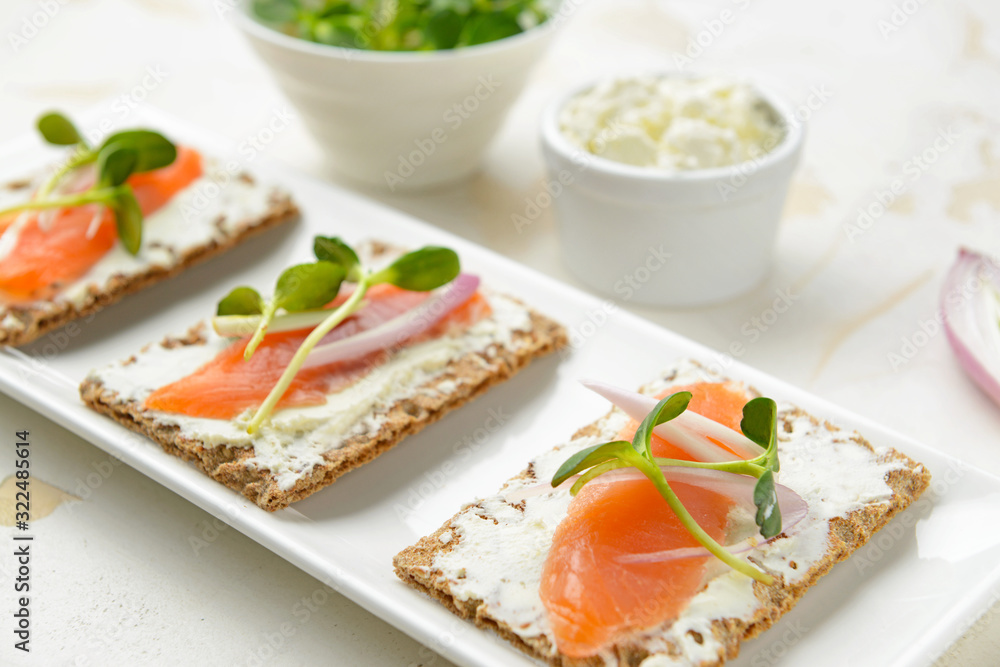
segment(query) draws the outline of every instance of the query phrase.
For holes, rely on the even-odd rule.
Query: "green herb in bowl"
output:
[[[550,17],[549,0],[253,0],[252,11],[257,19],[291,36],[319,43],[340,47],[384,51],[414,51],[445,50],[491,42],[515,35],[546,21]]]

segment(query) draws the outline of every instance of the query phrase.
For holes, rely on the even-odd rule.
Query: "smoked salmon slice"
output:
[[[88,237],[95,215],[99,212],[96,204],[59,210],[51,222],[43,227],[39,222],[39,214],[34,213],[18,233],[16,244],[0,263],[0,299],[10,302],[21,302],[51,297],[61,287],[81,277],[114,247],[118,237],[114,217],[106,209],[102,214],[95,233]],[[150,215],[163,206],[176,194],[202,175],[202,158],[194,149],[179,147],[175,161],[166,167],[132,176],[127,181],[132,187],[144,216]],[[92,181],[82,185],[77,191],[88,189]]]
[[[743,406],[750,398],[738,383],[715,383],[703,382],[694,384],[674,386],[660,393],[656,398],[661,399],[671,394],[683,391],[691,392],[692,396],[688,409],[739,432]],[[654,434],[652,438],[652,452],[655,457],[682,460],[695,460],[688,452]],[[639,421],[631,420],[618,435],[616,439],[630,441],[639,427]],[[720,447],[733,454],[734,459],[743,458],[725,443],[714,438],[708,438]]]
[[[580,658],[596,654],[604,647],[637,630],[656,626],[677,616],[702,586],[709,556],[651,563],[620,563],[620,556],[701,546],[679,520],[650,481],[644,478],[602,483],[600,477],[586,485],[570,503],[567,516],[559,523],[543,570],[540,591],[559,650],[567,656]],[[738,430],[744,404],[750,399],[739,386],[722,383],[700,383],[669,388],[660,398],[678,391],[690,391],[693,395],[688,409]],[[693,517],[717,542],[723,543],[733,500],[698,486],[676,483],[671,486]],[[691,460],[690,454],[654,435],[653,452],[656,457]],[[632,421],[617,437],[630,441],[639,425]]]
[[[267,334],[251,358],[244,361],[243,354],[249,338],[236,341],[191,375],[156,390],[145,401],[145,408],[197,417],[231,420],[247,409],[258,407],[276,384],[310,329]],[[328,394],[351,384],[387,358],[388,352],[381,351],[358,359],[300,370],[278,405],[279,408],[324,404]],[[408,291],[383,283],[372,287],[365,296],[366,305],[328,334],[324,341],[331,342],[375,327],[418,306],[429,297],[429,293]],[[452,333],[489,316],[491,309],[485,298],[477,293],[424,334],[405,343],[409,344]],[[347,297],[341,296],[329,305],[334,308]]]

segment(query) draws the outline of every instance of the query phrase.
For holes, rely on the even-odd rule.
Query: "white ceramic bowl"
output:
[[[420,189],[456,181],[472,173],[550,41],[556,21],[550,21],[515,36],[485,44],[451,50],[416,52],[380,52],[329,46],[293,38],[260,23],[250,16],[247,1],[234,13],[236,21],[301,116],[303,122],[324,149],[331,166],[350,180],[395,191]]]
[[[781,142],[762,158],[727,167],[674,172],[624,164],[593,155],[570,141],[560,130],[559,114],[569,100],[594,86],[594,82],[575,89],[549,106],[542,120],[542,146],[549,172],[548,183],[559,224],[564,260],[572,272],[587,285],[614,298],[665,306],[692,306],[728,300],[755,287],[765,276],[770,266],[774,243],[789,184],[801,152],[804,130],[784,101],[758,86],[757,90],[784,121],[785,135]]]

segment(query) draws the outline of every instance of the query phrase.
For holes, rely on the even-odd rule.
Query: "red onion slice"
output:
[[[730,498],[753,514],[757,511],[753,501],[753,490],[757,480],[748,476],[714,470],[663,466],[663,471],[668,483],[680,483],[694,485]],[[782,516],[782,535],[797,524],[808,514],[808,505],[794,490],[777,483],[775,487]],[[622,556],[616,560],[625,563],[645,563],[662,562],[688,558],[713,556],[710,552],[702,547],[689,547],[656,552],[631,554]],[[778,537],[764,540],[757,535],[725,548],[733,553],[742,553],[769,542]],[[589,483],[594,483],[604,478],[607,483],[642,477],[640,472],[632,470],[621,470],[605,474]]]
[[[666,562],[686,559],[715,557],[712,553],[703,547],[688,547],[671,550],[639,554],[629,554],[620,556],[615,559],[620,564]],[[723,545],[726,550],[733,554],[747,553],[757,547],[765,545],[779,538],[780,534],[769,539],[764,539],[758,535],[730,545]]]
[[[361,357],[370,353],[394,347],[413,337],[429,330],[446,316],[467,302],[479,290],[480,278],[470,274],[460,274],[451,283],[413,309],[366,331],[326,344],[317,345],[310,353],[302,367],[308,368]]]
[[[757,480],[748,476],[708,469],[687,468],[674,466],[660,466],[668,483],[681,483],[693,485],[722,494],[740,504],[752,514],[757,511],[753,501],[753,490]],[[782,517],[782,535],[797,524],[808,514],[808,505],[794,490],[780,484],[775,484],[778,502]],[[648,553],[632,554],[620,557],[619,562],[637,563],[660,562],[689,558],[713,556],[710,552],[702,547],[689,547],[679,549]],[[572,486],[579,474],[567,480],[555,489],[548,484],[540,484],[517,490],[505,496],[506,501],[515,504],[527,499]],[[634,469],[619,469],[600,475],[587,484],[611,484],[629,480],[646,479],[642,473]],[[777,539],[780,535],[767,540],[756,536],[726,547],[731,553],[742,553]]]
[[[1000,406],[1000,266],[994,258],[962,248],[945,281],[941,296],[941,307],[946,335],[963,369],[992,400]]]
[[[698,461],[707,462],[721,462],[734,460],[733,453],[719,446],[710,437],[724,443],[744,459],[754,458],[764,453],[764,449],[742,434],[694,412],[687,410],[676,418],[655,428],[654,433],[683,449]],[[584,381],[584,386],[605,398],[621,409],[633,419],[640,421],[655,408],[658,401],[653,397],[623,389],[602,382]]]

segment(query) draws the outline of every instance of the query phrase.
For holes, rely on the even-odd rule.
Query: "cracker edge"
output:
[[[697,667],[717,667],[738,656],[741,643],[757,636],[772,626],[824,575],[837,563],[843,561],[864,544],[894,516],[912,503],[929,487],[930,473],[924,466],[893,448],[879,454],[879,462],[898,461],[903,467],[887,472],[885,480],[892,491],[892,498],[886,503],[872,504],[830,520],[829,547],[824,557],[812,565],[807,575],[795,584],[767,586],[755,581],[754,593],[761,605],[751,620],[731,618],[712,620],[712,630],[715,638],[722,647],[716,659],[699,663]],[[461,540],[461,533],[452,533],[452,538],[445,544],[439,538],[453,528],[452,523],[469,508],[463,508],[437,530],[394,556],[393,563],[396,574],[405,583],[437,600],[452,612],[481,628],[492,631],[529,656],[556,667],[602,667],[606,663],[600,655],[578,660],[562,655],[544,635],[526,638],[520,636],[508,625],[490,617],[481,599],[461,600],[454,597],[442,572],[432,567],[435,557],[454,548]],[[669,621],[665,626],[635,633],[632,641],[613,645],[610,650],[617,658],[619,667],[635,667],[651,654],[638,643],[645,637],[666,632],[670,626]],[[874,449],[866,439],[796,408],[783,414],[783,422],[796,417],[807,416],[816,426],[849,434],[850,440],[874,453]],[[572,438],[597,434],[602,418],[579,430]],[[531,464],[513,480],[534,477]],[[681,655],[681,649],[671,644],[668,653],[676,658]]]
[[[46,306],[11,307],[9,313],[20,321],[24,328],[16,329],[0,326],[0,345],[15,346],[25,345],[73,321],[100,311],[127,296],[177,275],[199,263],[221,254],[257,234],[297,218],[300,211],[287,192],[275,190],[269,209],[261,216],[244,221],[243,227],[237,232],[190,249],[172,267],[152,266],[140,273],[130,275],[116,274],[101,288],[91,287],[84,303],[79,306],[67,300],[43,301]]]
[[[342,475],[374,459],[395,446],[407,436],[414,434],[487,391],[493,386],[510,378],[534,360],[564,347],[568,342],[566,331],[559,323],[530,310],[532,328],[513,335],[513,348],[499,347],[496,355],[489,357],[475,351],[450,362],[443,372],[388,408],[385,418],[377,433],[353,436],[340,448],[324,453],[325,462],[316,466],[290,489],[281,490],[273,473],[243,464],[255,454],[252,448],[221,446],[206,447],[199,441],[183,437],[177,426],[161,423],[137,402],[119,400],[116,392],[105,388],[100,381],[88,378],[80,385],[80,396],[87,405],[123,425],[152,439],[168,453],[190,462],[215,480],[240,493],[263,509],[274,512],[304,498],[331,484]],[[164,340],[163,345],[192,345],[205,340],[200,330],[196,327],[185,338]],[[427,391],[449,378],[462,380],[451,393],[444,394]]]

